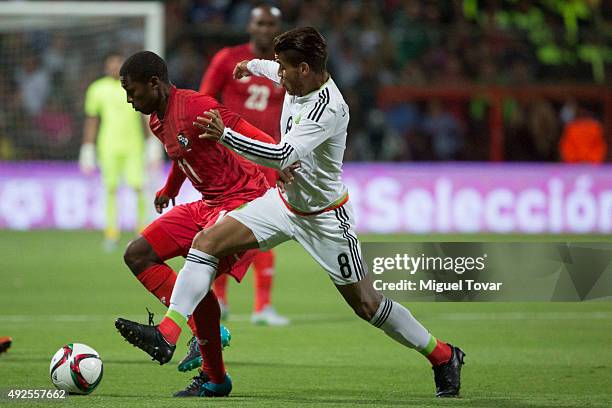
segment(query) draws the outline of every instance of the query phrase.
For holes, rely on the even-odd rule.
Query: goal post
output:
[[[162,2],[132,2],[58,1],[38,1],[34,2],[0,2],[0,21],[2,21],[0,31],[5,31],[7,27],[14,28],[20,27],[18,17],[141,17],[145,18],[144,30],[145,48],[162,55],[164,50],[164,11]],[[20,26],[24,29],[29,29],[29,27]],[[15,19],[11,25],[11,18]]]
[[[164,5],[160,2],[33,1],[29,2],[0,2],[0,98],[3,102],[0,108],[0,160],[18,161],[37,160],[76,160],[81,141],[84,117],[84,96],[88,85],[104,74],[104,59],[110,53],[119,52],[127,56],[137,51],[147,49],[164,56]]]

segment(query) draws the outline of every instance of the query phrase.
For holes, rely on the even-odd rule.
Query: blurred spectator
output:
[[[393,19],[392,28],[392,37],[396,47],[397,63],[401,66],[419,57],[426,52],[430,42],[428,35],[427,30],[422,18],[422,11],[420,2],[416,0],[403,0],[401,8]]]
[[[455,160],[459,158],[459,154],[463,146],[463,133],[460,125],[456,118],[451,114],[445,110],[443,104],[437,100],[431,100],[428,106],[428,115],[425,119],[423,125],[423,129],[431,139],[431,143],[434,155],[437,160]]]
[[[19,94],[23,107],[28,114],[33,116],[40,113],[49,95],[51,89],[50,85],[50,74],[40,62],[39,56],[33,53],[31,53],[25,56],[22,66],[17,69],[15,78],[19,88]]]
[[[557,146],[559,138],[559,127],[555,111],[551,103],[545,100],[535,100],[528,107],[529,112],[527,122],[527,127],[532,138],[536,156],[533,160],[540,161],[553,161],[557,160]]]
[[[517,104],[513,110],[509,114],[506,120],[505,126],[504,143],[504,159],[510,161],[530,161],[534,157],[535,147],[532,139],[529,134],[527,126],[526,110],[524,106]]]
[[[59,98],[54,96],[49,99],[48,103],[45,104],[42,111],[35,117],[35,123],[42,138],[42,143],[44,147],[43,153],[47,159],[62,159],[65,147],[74,138],[74,125],[72,116],[67,111],[64,104]]]
[[[605,159],[607,151],[607,144],[604,138],[603,126],[599,121],[595,120],[586,108],[578,106],[576,118],[566,124],[559,146],[561,158],[563,162],[570,163],[584,162],[589,163],[601,163]]]
[[[164,29],[166,40],[166,44],[175,44],[178,36],[182,35],[182,30],[187,19],[187,14],[188,0],[164,0],[165,12],[165,20]]]
[[[205,66],[204,59],[200,53],[198,53],[193,43],[186,38],[178,43],[178,47],[168,58],[168,68],[171,78],[173,84],[180,88],[198,90],[202,73]]]
[[[225,11],[232,1],[229,0],[191,0],[187,15],[189,23],[205,25],[209,27],[215,27],[222,28],[225,17]]]

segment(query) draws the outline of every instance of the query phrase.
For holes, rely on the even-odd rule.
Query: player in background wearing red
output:
[[[120,72],[121,83],[127,94],[127,101],[134,109],[150,116],[150,129],[159,138],[172,161],[172,165],[166,184],[156,195],[154,205],[160,214],[178,194],[186,177],[202,195],[202,200],[174,207],[143,230],[142,235],[129,244],[124,255],[125,262],[143,285],[168,307],[178,274],[164,262],[174,257],[187,255],[195,235],[204,228],[214,225],[227,212],[262,195],[269,187],[263,174],[258,168],[216,143],[197,138],[199,132],[192,124],[206,109],[219,109],[224,120],[256,139],[273,142],[272,138],[254,127],[211,97],[191,90],[178,89],[169,83],[167,67],[163,59],[149,51],[134,54],[124,62]],[[227,395],[231,390],[231,380],[225,370],[221,351],[220,310],[216,295],[211,290],[198,305],[192,317],[200,353],[204,356],[201,372],[185,390],[178,392],[174,396],[212,396]],[[256,251],[250,251],[223,259],[218,275],[228,273],[238,281],[242,279]],[[158,347],[147,351],[163,364],[171,359],[161,355]],[[162,325],[158,328],[163,332],[175,328]],[[138,341],[145,341],[147,336],[140,336]],[[194,262],[206,262],[195,258]],[[121,324],[115,324],[121,331]]]
[[[241,61],[255,59],[274,59],[273,38],[281,32],[281,13],[278,8],[267,5],[259,5],[252,9],[247,31],[251,40],[245,44],[221,49],[213,58],[201,81],[200,92],[218,99],[229,109],[239,114],[250,123],[273,137],[277,144],[280,140],[280,130],[279,123],[284,97],[284,88],[264,78],[252,76],[234,81],[232,74],[235,66]],[[254,311],[251,317],[251,323],[278,326],[289,324],[289,319],[278,314],[271,304],[271,293],[274,276],[274,252],[270,250],[258,252],[253,263],[255,291],[254,302]],[[223,320],[227,317],[229,311],[227,293],[227,275],[221,275],[214,282],[213,289],[219,300]],[[276,185],[277,174],[275,170],[261,166],[270,186]]]

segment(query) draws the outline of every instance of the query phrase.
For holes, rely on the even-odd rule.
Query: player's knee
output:
[[[215,256],[218,254],[219,249],[219,242],[214,239],[214,233],[211,228],[199,231],[194,237],[192,246],[196,249],[210,255]]]
[[[124,261],[131,271],[136,276],[145,270],[150,265],[153,260],[150,255],[150,247],[143,238],[139,238],[129,242],[124,253]]]
[[[124,253],[123,258],[125,263],[134,274],[137,275],[136,271],[139,259],[139,255],[137,250],[137,246],[135,245],[135,241],[130,241],[127,246]]]

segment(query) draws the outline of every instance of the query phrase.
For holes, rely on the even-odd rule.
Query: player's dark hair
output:
[[[303,27],[290,30],[276,37],[273,42],[275,54],[283,53],[284,56],[291,65],[296,66],[302,62],[306,62],[312,70],[318,73],[322,73],[326,70],[327,56],[327,43],[323,36],[313,27]]]
[[[159,78],[162,82],[169,83],[168,74],[168,70],[165,61],[158,55],[150,51],[141,51],[130,56],[122,65],[120,71],[120,76],[124,77],[128,77],[133,81],[144,83],[148,82],[153,76]]]

